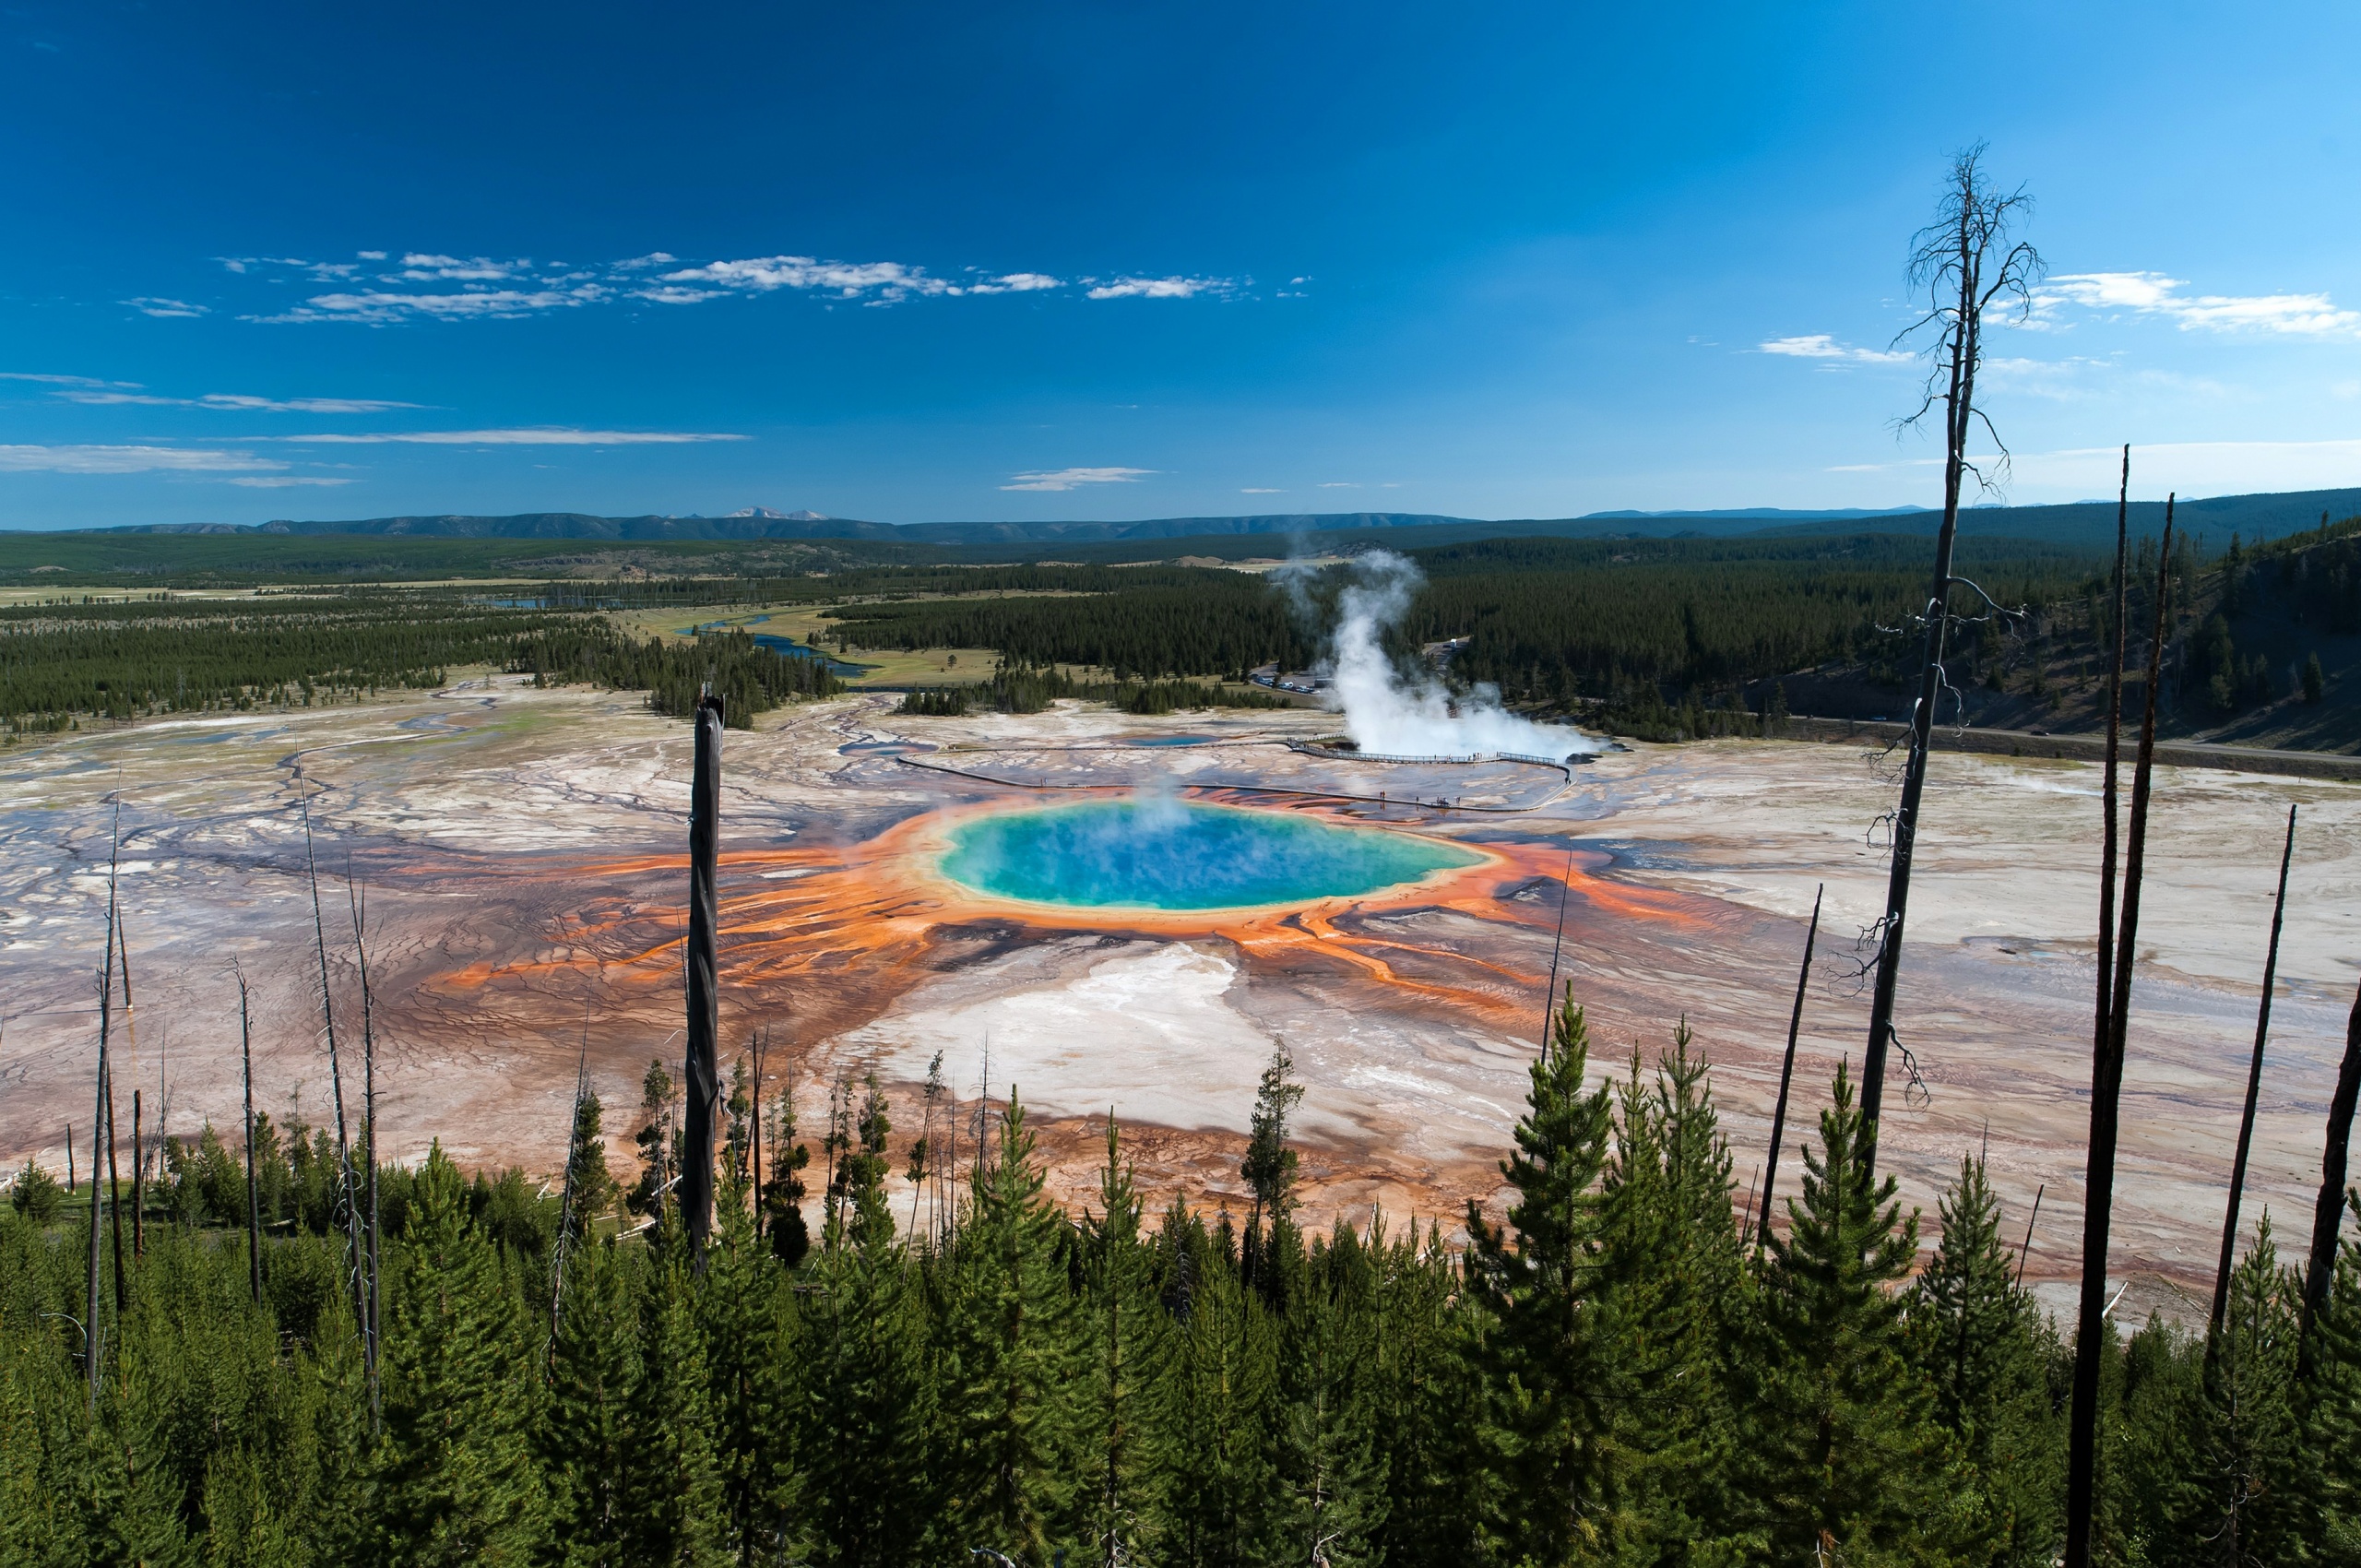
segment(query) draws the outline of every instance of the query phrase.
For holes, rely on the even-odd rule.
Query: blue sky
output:
[[[1989,408],[2018,457],[2011,500],[2069,500],[2111,493],[2111,445],[2134,441],[2142,494],[2361,485],[2361,12],[2349,6],[1997,6],[1961,17],[1939,6],[994,5],[131,5],[19,3],[0,13],[0,165],[8,168],[0,298],[0,528],[540,510],[720,514],[750,504],[897,521],[1386,509],[1511,517],[1627,507],[1894,505],[1940,500],[1929,446],[1891,430],[1920,373],[1887,351],[1907,312],[1901,262],[1950,151],[1982,137],[1997,173],[2030,186],[2051,279],[2032,326],[1998,335]]]

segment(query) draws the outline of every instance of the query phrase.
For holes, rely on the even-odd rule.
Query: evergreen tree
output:
[[[1388,1509],[1378,1443],[1374,1354],[1376,1277],[1369,1253],[1348,1227],[1338,1224],[1331,1245],[1316,1244],[1302,1274],[1305,1288],[1291,1294],[1280,1337],[1278,1477],[1285,1511],[1282,1560],[1333,1568],[1355,1568],[1382,1561],[1381,1535]]]
[[[1607,1396],[1613,1376],[1596,1301],[1605,1236],[1598,1182],[1605,1166],[1610,1118],[1608,1086],[1584,1093],[1588,1044],[1585,1017],[1568,990],[1547,1046],[1531,1067],[1526,1112],[1514,1130],[1518,1149],[1501,1168],[1514,1191],[1504,1230],[1491,1226],[1471,1201],[1468,1211],[1467,1283],[1493,1317],[1484,1348],[1501,1467],[1512,1514],[1503,1526],[1514,1554],[1549,1564],[1613,1550],[1607,1438],[1611,1418]]]
[[[1820,1148],[1806,1147],[1802,1202],[1789,1201],[1790,1234],[1773,1238],[1762,1279],[1764,1332],[1756,1351],[1753,1503],[1774,1560],[1848,1562],[1934,1561],[1951,1526],[1944,1511],[1947,1446],[1932,1417],[1933,1391],[1911,1357],[1895,1284],[1907,1274],[1916,1248],[1917,1216],[1902,1220],[1891,1174],[1873,1185],[1861,1157],[1863,1127],[1845,1069],[1839,1066],[1832,1106],[1821,1112]]]
[[[1649,1085],[1642,1084],[1637,1051],[1619,1096],[1614,1154],[1606,1172],[1599,1300],[1613,1398],[1609,1409],[1614,1503],[1630,1561],[1676,1562],[1741,1547],[1730,1538],[1737,1506],[1727,1489],[1739,1434],[1732,1391],[1731,1346],[1747,1311],[1739,1221],[1733,1209],[1730,1158],[1707,1087],[1705,1062],[1691,1053],[1692,1037],[1684,1021]]]
[[[652,1058],[643,1079],[642,1114],[646,1122],[635,1137],[642,1166],[641,1174],[627,1202],[633,1213],[649,1217],[658,1213],[674,1171],[678,1170],[678,1132],[672,1111],[674,1083],[659,1059]]]
[[[764,1230],[775,1256],[790,1271],[802,1264],[810,1249],[810,1233],[801,1206],[808,1192],[803,1171],[810,1166],[810,1147],[796,1141],[797,1121],[790,1075],[789,1091],[775,1098],[772,1127],[765,1145],[771,1150],[770,1170],[763,1189]]]
[[[2297,1440],[2294,1379],[2301,1303],[2295,1281],[2280,1267],[2267,1210],[2260,1221],[2255,1241],[2233,1274],[2224,1327],[2205,1385],[2204,1418],[2193,1445],[2201,1467],[2189,1490],[2203,1501],[2192,1532],[2215,1545],[2221,1561],[2232,1563],[2289,1562],[2295,1541]]]
[[[568,1253],[564,1304],[552,1345],[546,1399],[536,1429],[535,1452],[546,1473],[551,1492],[552,1559],[569,1568],[627,1568],[632,1562],[631,1476],[637,1463],[634,1412],[643,1377],[639,1325],[639,1280],[646,1254],[591,1241]]]
[[[1147,1417],[1166,1351],[1166,1316],[1156,1301],[1151,1254],[1141,1235],[1143,1210],[1129,1161],[1121,1156],[1116,1125],[1110,1113],[1097,1215],[1086,1214],[1089,1355],[1092,1369],[1086,1424],[1085,1561],[1107,1568],[1139,1562],[1152,1538],[1158,1508],[1156,1481],[1161,1467]]]
[[[628,1524],[626,1562],[658,1568],[716,1568],[726,1562],[721,1475],[710,1399],[705,1343],[694,1313],[694,1288],[684,1240],[671,1236],[651,1254],[639,1323],[640,1374],[634,1386],[630,1415],[632,1452],[623,1491]]]
[[[1168,1306],[1177,1317],[1173,1355],[1158,1402],[1159,1447],[1169,1457],[1169,1497],[1161,1560],[1180,1568],[1216,1568],[1264,1562],[1274,1533],[1270,1506],[1275,1485],[1269,1442],[1276,1378],[1277,1339],[1261,1297],[1243,1286],[1236,1252],[1176,1203],[1167,1213],[1157,1247],[1169,1263]]]
[[[567,1171],[574,1222],[578,1233],[587,1233],[592,1223],[613,1209],[619,1190],[608,1166],[602,1129],[602,1105],[595,1092],[585,1092],[577,1108],[571,1135]]]
[[[1243,1240],[1243,1265],[1248,1283],[1259,1287],[1275,1304],[1280,1300],[1278,1277],[1261,1264],[1272,1240],[1264,1231],[1266,1220],[1274,1230],[1289,1224],[1299,1154],[1287,1144],[1290,1113],[1305,1093],[1302,1087],[1291,1081],[1292,1061],[1283,1047],[1275,1051],[1259,1081],[1255,1105],[1251,1112],[1249,1143],[1240,1170],[1252,1197]]]
[[[383,1439],[371,1457],[366,1560],[389,1564],[505,1564],[529,1562],[540,1539],[545,1502],[539,1471],[528,1462],[528,1441],[537,1405],[540,1334],[527,1320],[522,1298],[492,1244],[469,1220],[465,1182],[437,1143],[419,1178],[416,1206],[386,1295],[383,1362]]]
[[[869,1231],[860,1246],[824,1248],[813,1276],[815,1303],[808,1324],[809,1391],[801,1421],[812,1429],[808,1457],[801,1466],[815,1546],[811,1561],[836,1568],[899,1568],[917,1560],[939,1503],[926,1441],[934,1420],[939,1370],[928,1364],[923,1283],[891,1244],[889,1236]]]
[[[1933,1419],[1950,1436],[1962,1466],[1962,1493],[1952,1509],[1954,1555],[1970,1563],[2047,1564],[2056,1557],[2061,1530],[2062,1462],[2046,1371],[2057,1349],[2029,1295],[2012,1283],[2011,1264],[2000,1234],[2000,1210],[1980,1158],[1963,1158],[1959,1177],[1940,1199],[1941,1242],[1908,1297],[1906,1312],[1934,1396]]]
[[[1459,1292],[1458,1266],[1434,1223],[1422,1249],[1414,1225],[1394,1241],[1373,1218],[1369,1246],[1381,1262],[1374,1352],[1388,1509],[1380,1538],[1386,1563],[1453,1565],[1489,1561],[1495,1537],[1490,1523],[1503,1514],[1500,1485],[1489,1464],[1481,1421],[1469,1420],[1485,1403],[1477,1309]]]
[[[2306,1544],[2296,1561],[2327,1568],[2361,1568],[2361,1239],[2342,1241],[2329,1301],[2316,1323],[2312,1384],[2299,1393],[2304,1404],[2302,1437],[2298,1451],[2310,1468],[2301,1488],[2298,1536]],[[2361,1193],[2348,1191],[2347,1205],[2361,1216]]]
[[[952,1258],[955,1285],[948,1333],[958,1384],[947,1526],[955,1548],[999,1550],[1021,1563],[1047,1568],[1053,1555],[1074,1544],[1082,1447],[1076,1382],[1086,1370],[1084,1329],[1061,1252],[1066,1222],[1047,1197],[1025,1111],[1012,1094],[994,1158],[973,1179],[971,1217],[962,1229]]]

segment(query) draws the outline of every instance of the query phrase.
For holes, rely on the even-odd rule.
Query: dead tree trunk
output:
[[[249,996],[246,980],[241,971],[236,975],[240,1004],[243,1090],[243,1114],[250,1284],[253,1301],[259,1307],[262,1300],[262,1281],[259,1251],[259,1216],[258,1185],[255,1143],[255,1123],[254,1111]]]
[[[2031,205],[2023,191],[2004,195],[1991,187],[1981,167],[1980,146],[1955,159],[1935,223],[1919,233],[1909,270],[1914,286],[1927,291],[1930,308],[1903,337],[1931,331],[1933,365],[1921,407],[1905,423],[1919,421],[1941,405],[1945,435],[1944,506],[1930,589],[1924,608],[1925,641],[1900,800],[1892,820],[1889,890],[1885,910],[1879,923],[1869,1028],[1862,1075],[1862,1163],[1865,1181],[1873,1172],[1887,1058],[1894,1035],[1895,997],[1917,829],[1937,703],[1948,685],[1942,663],[1952,593],[1964,583],[1953,576],[1953,555],[1964,481],[1987,482],[1966,451],[1973,427],[1991,427],[1974,402],[1983,348],[1982,321],[1986,308],[2009,296],[2023,302],[2042,264],[2030,245],[2007,239]]]
[[[136,1088],[132,1098],[132,1116],[134,1131],[133,1229],[133,1244],[132,1254],[135,1264],[144,1256],[144,1207],[146,1194],[142,1092]]]
[[[2229,1187],[2220,1255],[2209,1317],[2207,1361],[2210,1368],[2215,1360],[2225,1316],[2227,1298],[2238,1231],[2243,1185],[2247,1173],[2272,999],[2297,807],[2291,804],[2268,944],[2248,1077]]]
[[[1800,1019],[1806,999],[1824,885],[1818,887],[1800,968],[1775,1105],[1769,1148],[1762,1182],[1762,1202],[1757,1247],[1767,1249],[1771,1239],[1771,1226],[1775,1182],[1799,1034]]]
[[[2152,782],[2161,659],[2167,628],[2173,502],[2169,499],[2156,585],[2153,628],[2146,666],[2142,729],[2134,773],[2112,992],[2100,1049],[2094,1053],[2086,1187],[2086,1205],[2070,1433],[2066,1568],[2088,1568],[2094,1503],[2096,1420],[2105,1317],[2108,1307],[2105,1297],[2118,1116]]]
[[[715,1113],[719,1092],[718,1062],[717,880],[720,755],[724,719],[723,699],[709,695],[700,698],[695,719],[695,743],[690,822],[690,909],[686,953],[687,1006],[684,1087],[686,1099],[680,1191],[683,1222],[694,1260],[701,1270],[713,1219]]]
[[[2345,1202],[2350,1134],[2361,1092],[2361,994],[2357,996],[2349,1018],[2346,1047],[2329,1109],[2322,1160],[2322,1177],[2304,1284],[2304,1305],[2298,1355],[2298,1386],[2310,1382],[2315,1356],[2314,1330],[2327,1301],[2336,1257],[2337,1240]]]
[[[366,1286],[363,1301],[363,1338],[365,1369],[369,1379],[373,1423],[382,1409],[382,1381],[380,1366],[380,1325],[379,1160],[374,1108],[374,1003],[365,950],[365,906],[356,888],[347,859],[348,901],[353,922],[356,962],[362,995],[364,1052],[362,1146],[365,1161],[366,1207],[364,1218]]]
[[[325,1037],[330,1063],[338,1164],[338,1194],[346,1232],[346,1277],[356,1324],[365,1333],[368,1320],[358,1207],[334,1020],[329,967],[325,946],[325,927],[308,803],[309,788],[299,766],[295,780],[299,790],[306,845],[307,872],[314,916],[315,938]]]

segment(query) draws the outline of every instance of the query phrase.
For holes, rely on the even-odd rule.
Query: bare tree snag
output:
[[[2338,1233],[2345,1204],[2350,1134],[2361,1091],[2361,995],[2357,995],[2349,1019],[2345,1051],[2329,1109],[2322,1160],[2322,1177],[2304,1284],[2304,1305],[2297,1372],[2299,1386],[2310,1383],[2315,1349],[2313,1330],[2326,1304],[2334,1268]]]
[[[2219,1262],[2209,1317],[2207,1353],[2208,1368],[2215,1362],[2223,1327],[2238,1231],[2243,1186],[2248,1168],[2271,1012],[2297,808],[2291,803],[2264,968],[2247,1088],[2230,1182]]]
[[[1900,801],[1893,815],[1888,900],[1879,925],[1870,1021],[1862,1075],[1862,1161],[1864,1180],[1873,1171],[1887,1057],[1894,1034],[1895,996],[1917,826],[1937,702],[1948,685],[1942,665],[1952,592],[1964,584],[1953,576],[1953,555],[1964,481],[1973,478],[1982,489],[1992,482],[1968,457],[1968,437],[1979,422],[1997,443],[1998,435],[1975,402],[1975,381],[1984,350],[1983,315],[1997,303],[2029,309],[2030,287],[2043,266],[2032,245],[2008,237],[2030,210],[2031,198],[2022,188],[2005,195],[1992,186],[1983,168],[1980,144],[1956,156],[1934,222],[1917,235],[1908,272],[1914,287],[1926,292],[1929,309],[1896,340],[1930,334],[1931,369],[1920,409],[1903,423],[1917,423],[1940,404],[1945,435],[1945,497],[1932,582],[1924,612],[1925,647]]]
[[[1762,1175],[1761,1213],[1757,1246],[1769,1247],[1775,1179],[1799,1035],[1800,1019],[1806,997],[1825,884],[1816,888],[1815,902],[1801,963],[1790,1022],[1766,1162]]]
[[[679,1192],[684,1226],[694,1258],[700,1268],[713,1221],[714,1123],[719,1090],[718,1061],[717,882],[719,778],[724,716],[723,699],[709,695],[701,698],[697,708],[690,825],[691,885],[686,963],[686,1045],[683,1078],[686,1102]]]
[[[2134,772],[2111,1001],[2094,1063],[2084,1229],[2069,1445],[2066,1568],[2088,1568],[2094,1503],[2096,1420],[2105,1317],[2112,1305],[2105,1297],[2119,1108],[2152,783],[2162,655],[2168,625],[2173,502],[2169,496],[2155,590],[2153,626],[2146,665],[2142,719]]]

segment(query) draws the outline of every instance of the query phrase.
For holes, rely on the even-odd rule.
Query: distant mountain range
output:
[[[413,516],[352,520],[279,520],[261,525],[158,525],[90,531],[209,534],[239,533],[571,540],[614,543],[670,541],[860,540],[953,547],[967,559],[1005,547],[1014,555],[1039,555],[1038,546],[1119,544],[1128,541],[1226,540],[1245,536],[1284,537],[1303,536],[1328,549],[1367,531],[1384,530],[1426,543],[1492,536],[1616,537],[1728,537],[1863,531],[1933,534],[1940,513],[1924,508],[1804,510],[1753,508],[1673,512],[1610,511],[1561,518],[1486,519],[1406,513],[1273,514],[1115,521],[951,521],[904,525],[751,507],[719,517],[658,516],[612,517],[576,513]],[[2361,488],[2230,496],[2182,502],[2177,514],[2180,526],[2224,544],[2234,531],[2254,540],[2316,527],[2324,513],[2338,518],[2361,513]],[[2051,505],[1975,507],[1962,513],[1963,532],[2094,545],[2112,542],[2117,517],[2113,501]],[[2130,508],[2133,533],[2160,531],[2164,504],[2142,502]]]

